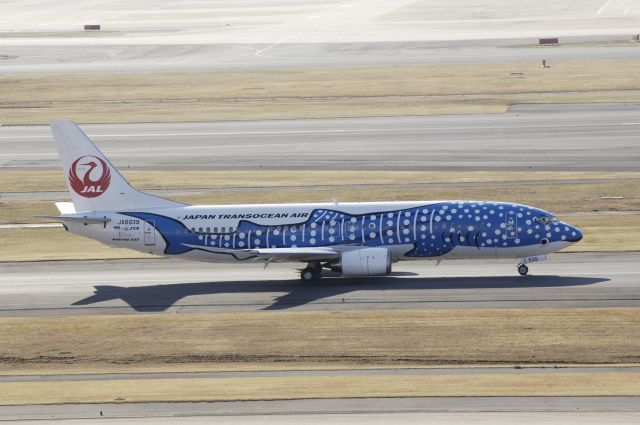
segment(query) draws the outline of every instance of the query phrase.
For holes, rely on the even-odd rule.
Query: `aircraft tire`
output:
[[[519,264],[517,269],[519,274],[522,276],[523,276],[527,275],[528,271],[528,267],[527,266],[523,264]]]
[[[308,267],[307,267],[301,271],[300,276],[301,280],[306,283],[314,282],[318,280],[319,276],[319,274],[316,268]]]

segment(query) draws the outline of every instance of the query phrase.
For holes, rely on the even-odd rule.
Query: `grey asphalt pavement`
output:
[[[516,106],[501,114],[382,118],[293,120],[157,124],[85,125],[84,130],[116,165],[124,169],[234,169],[397,170],[445,170],[592,171],[638,171],[640,167],[640,104],[592,104],[588,105],[560,105]],[[0,127],[0,168],[59,168],[59,161],[48,126]]]
[[[310,399],[304,400],[192,403],[123,403],[60,405],[0,406],[0,420],[18,420],[22,421],[33,420],[42,423],[64,419],[74,419],[73,424],[171,423],[204,424],[262,424],[266,423],[317,424],[335,423],[346,424],[380,424],[397,423],[420,424],[428,423],[467,424],[511,424],[515,423],[532,424],[596,424],[600,423],[637,424],[640,419],[640,397],[437,397],[431,398],[417,397],[409,398]]]
[[[338,311],[372,309],[444,309],[562,307],[640,307],[639,263],[640,253],[554,254],[548,262],[531,265],[529,277],[517,276],[515,262],[478,260],[460,261],[444,261],[438,267],[434,261],[401,262],[395,265],[391,276],[365,279],[338,277],[330,274],[315,284],[301,284],[295,264],[273,264],[265,270],[261,264],[217,264],[197,263],[175,260],[137,260],[0,263],[0,316],[104,314],[119,314],[168,311],[180,313],[273,310],[327,310]]]
[[[640,57],[640,44],[629,42],[630,34],[612,36],[563,38],[560,46],[537,46],[536,38],[494,40],[371,42],[335,43],[283,43],[275,46],[267,44],[212,44],[130,45],[96,45],[89,49],[82,45],[52,45],[45,48],[41,45],[11,46],[0,47],[0,53],[6,57],[0,63],[0,72],[4,74],[24,74],[102,72],[170,72],[205,71],[227,69],[266,69],[316,67],[388,66],[426,64],[450,64],[538,62],[545,58],[551,66],[555,60],[636,59]],[[268,48],[268,53],[259,54]]]

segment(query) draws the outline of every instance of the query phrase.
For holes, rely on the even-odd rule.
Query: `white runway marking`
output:
[[[599,15],[606,9],[613,0],[609,0],[605,2],[602,7],[598,10],[596,14]]]

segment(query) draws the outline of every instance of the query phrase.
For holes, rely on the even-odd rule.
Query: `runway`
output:
[[[513,261],[445,261],[438,266],[432,261],[403,262],[395,265],[393,275],[366,279],[351,279],[328,276],[313,285],[299,282],[295,264],[273,264],[264,271],[262,265],[213,264],[160,260],[79,261],[22,263],[0,263],[0,316],[104,314],[129,314],[139,312],[169,312],[182,313],[275,310],[323,310],[336,311],[386,309],[445,309],[570,307],[640,307],[640,286],[638,282],[640,253],[555,254],[548,262],[533,265],[527,278],[518,276]]]
[[[183,72],[234,69],[276,69],[320,67],[395,66],[399,65],[539,62],[545,58],[552,65],[555,61],[604,59],[615,60],[640,58],[640,45],[627,43],[629,35],[623,34],[614,36],[562,38],[562,45],[552,47],[536,46],[536,38],[497,40],[426,41],[330,43],[285,43],[269,48],[270,44],[176,44],[164,46],[150,45],[95,45],[89,53],[83,46],[70,45],[36,46],[11,45],[0,47],[0,52],[10,58],[2,61],[2,74],[30,74],[96,72],[147,72],[150,68],[156,72]],[[267,48],[270,54],[255,54]]]
[[[587,171],[638,171],[640,162],[640,119],[640,104],[588,104],[584,105],[561,105],[515,106],[504,114],[464,115],[417,117],[256,121],[156,124],[84,125],[83,129],[120,169],[202,169],[225,170],[234,169],[373,170],[448,170]],[[31,168],[59,169],[59,161],[48,126],[0,127],[0,169]]]
[[[211,423],[222,424],[306,423],[313,424],[340,423],[359,424],[385,424],[395,422],[411,424],[435,423],[468,424],[511,424],[516,422],[527,424],[552,423],[572,424],[599,423],[636,424],[640,418],[640,405],[638,397],[438,397],[431,398],[418,397],[412,398],[309,399],[305,400],[196,403],[111,403],[99,404],[8,406],[0,407],[0,420],[37,421],[44,424],[49,420],[74,419],[74,423],[143,423],[176,423],[199,424]]]

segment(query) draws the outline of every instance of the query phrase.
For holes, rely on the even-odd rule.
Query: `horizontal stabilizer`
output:
[[[44,218],[56,220],[66,222],[74,222],[88,224],[102,224],[107,223],[111,221],[111,219],[106,217],[88,217],[73,215],[74,216],[66,215],[55,216],[51,215],[35,215],[32,217],[39,218]]]

